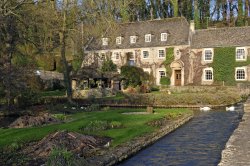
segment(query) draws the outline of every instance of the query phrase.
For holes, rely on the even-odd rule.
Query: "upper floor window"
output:
[[[150,52],[146,51],[141,52],[143,53],[143,57],[144,59],[149,58],[149,53]]]
[[[122,42],[122,37],[120,36],[118,37],[116,37],[116,44],[120,45]]]
[[[236,60],[246,60],[246,52],[245,48],[241,47],[237,48],[236,49]]]
[[[165,51],[163,50],[159,50],[158,53],[158,57],[160,58],[164,58],[165,56]]]
[[[205,68],[204,71],[204,81],[213,81],[213,69],[211,68]]]
[[[145,37],[145,42],[151,42],[151,34],[146,34]]]
[[[247,76],[246,78],[246,68],[244,67],[237,67],[235,70],[235,79],[238,80],[246,80]]]
[[[136,43],[136,41],[137,37],[135,36],[130,36],[130,43],[132,44]]]
[[[167,41],[167,33],[161,33],[161,41]]]
[[[102,45],[104,46],[108,45],[108,38],[102,38]]]
[[[213,50],[211,49],[205,49],[203,55],[204,53],[204,61],[209,61],[209,62],[213,61]]]

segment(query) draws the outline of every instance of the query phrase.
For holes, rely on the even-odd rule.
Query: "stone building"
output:
[[[155,20],[132,23],[119,24],[106,32],[102,37],[93,39],[85,50],[87,54],[83,62],[82,67],[95,65],[99,67],[106,58],[110,58],[119,68],[124,65],[134,65],[143,68],[143,70],[150,73],[154,76],[156,85],[160,85],[160,79],[163,77],[169,77],[172,86],[197,85],[202,85],[223,84],[228,81],[226,76],[220,79],[218,75],[223,74],[223,70],[216,68],[223,68],[223,64],[213,60],[216,56],[223,57],[217,49],[220,48],[231,49],[235,49],[233,53],[234,58],[231,66],[233,71],[231,81],[231,83],[233,78],[235,82],[250,82],[250,66],[249,62],[250,56],[250,27],[241,27],[195,30],[193,20],[189,23],[184,17],[159,20]],[[168,56],[173,56],[172,60],[170,64],[163,64]],[[170,67],[170,71],[166,71],[166,67]]]

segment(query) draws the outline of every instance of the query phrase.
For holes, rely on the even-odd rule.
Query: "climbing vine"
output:
[[[165,67],[166,69],[166,73],[167,77],[166,78],[162,77],[164,78],[161,78],[160,83],[163,85],[169,85],[170,83],[170,77],[172,73],[172,71],[170,67],[170,65],[174,60],[174,48],[172,47],[168,48],[166,50],[166,58],[164,62]]]
[[[213,63],[210,64],[210,67],[212,67],[214,72],[214,79],[215,83],[220,83],[224,81],[225,85],[234,85],[236,84],[235,77],[235,67],[245,66],[250,64],[250,60],[248,57],[248,60],[243,62],[236,62],[235,57],[235,47],[225,47],[223,48],[215,48],[214,51],[214,56]]]

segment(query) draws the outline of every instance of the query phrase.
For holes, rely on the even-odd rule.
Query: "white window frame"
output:
[[[166,71],[162,70],[159,70],[158,73],[159,73],[159,77],[160,79],[164,77],[166,77]],[[164,75],[160,74],[163,73],[164,73]]]
[[[166,54],[164,49],[159,49],[158,52],[158,58],[165,58],[166,57],[165,53]],[[163,56],[160,56],[160,51],[163,51]]]
[[[142,58],[144,59],[148,59],[149,57],[149,51],[147,50],[142,50]],[[144,55],[144,51],[145,53],[146,51],[148,56],[146,58]]]
[[[247,51],[245,47],[236,47],[235,53],[235,57],[236,61],[246,61],[247,59]],[[243,57],[244,58],[239,58],[238,54],[238,50],[244,50],[244,55],[239,55]]]
[[[116,44],[118,45],[122,44],[122,37],[120,36],[118,37],[116,37]]]
[[[161,33],[161,41],[167,41],[168,34],[166,33]]]
[[[203,58],[204,62],[213,62],[214,53],[212,48],[206,48],[208,49],[204,49],[203,52]],[[206,51],[211,51],[211,59],[206,59]]]
[[[204,68],[203,71],[203,80],[206,81],[213,81],[214,77],[213,72],[213,68],[209,67],[211,68]],[[212,79],[207,79],[207,71],[210,71],[212,74]]]
[[[136,43],[137,39],[137,36],[130,36],[130,44],[132,44]]]
[[[115,60],[119,60],[120,58],[120,52],[113,52],[113,58],[111,59]],[[118,57],[118,58],[117,59],[117,57]]]
[[[145,37],[145,42],[151,42],[151,34],[146,34]]]
[[[235,70],[235,80],[238,81],[246,81],[247,79],[247,68],[245,67],[236,67]],[[239,70],[243,70],[244,72],[245,79],[244,77],[244,79],[240,78],[236,78],[239,77],[237,75],[237,71]]]
[[[108,38],[102,38],[102,44],[103,46],[107,46],[108,44]]]

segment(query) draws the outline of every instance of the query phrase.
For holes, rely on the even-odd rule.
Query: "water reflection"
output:
[[[237,127],[242,116],[242,107],[237,109],[241,111],[230,112],[226,112],[224,108],[220,110],[216,111],[204,112],[196,112],[194,118],[188,123],[174,132],[163,138],[151,146],[143,150],[131,158],[124,162],[119,165],[126,166],[154,166],[158,165],[171,166],[189,166],[204,165],[208,166],[212,165],[216,165],[219,163],[221,156],[221,152],[224,148],[225,144],[236,127]]]

